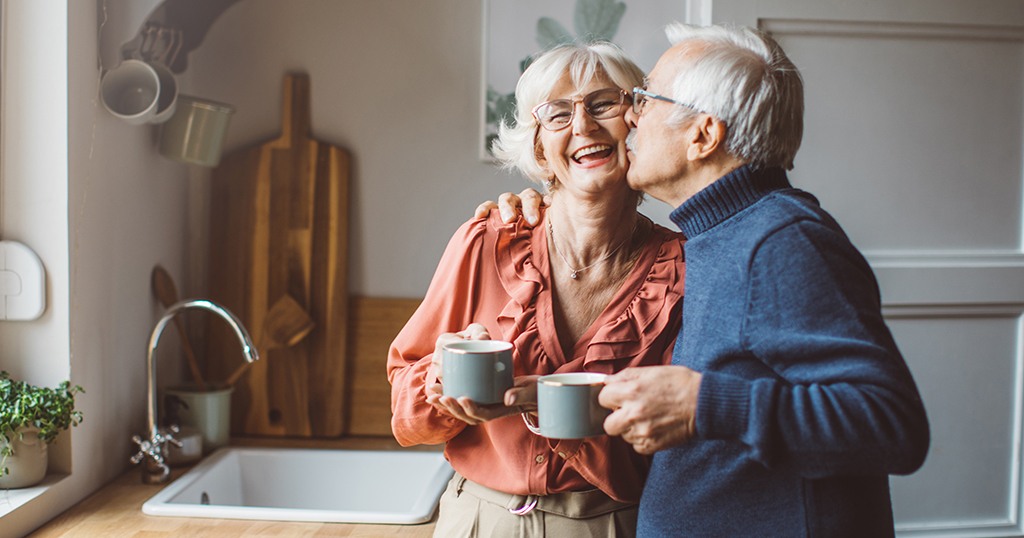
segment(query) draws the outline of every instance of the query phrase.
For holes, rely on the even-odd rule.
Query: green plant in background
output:
[[[0,442],[0,477],[8,473],[8,469],[3,465],[7,457],[12,455],[10,444],[17,434],[16,429],[23,427],[39,429],[38,438],[45,443],[52,443],[59,432],[78,425],[82,420],[82,412],[74,410],[74,394],[85,391],[79,386],[71,387],[69,381],[62,382],[56,389],[36,387],[25,382],[12,381],[7,371],[0,371]]]
[[[577,0],[575,7],[573,24],[575,33],[570,33],[560,22],[548,17],[542,17],[538,20],[536,39],[541,51],[545,51],[556,46],[578,40],[583,41],[599,40],[612,41],[626,9],[626,3],[613,0]],[[485,123],[496,131],[499,124],[503,121],[511,125],[515,125],[515,93],[501,93],[489,85],[487,90]],[[519,70],[520,74],[531,64],[532,56],[519,61]],[[497,135],[492,133],[486,137],[486,147],[489,153]]]

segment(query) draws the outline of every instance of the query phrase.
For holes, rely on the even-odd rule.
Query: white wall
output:
[[[191,54],[182,84],[182,92],[236,105],[226,142],[227,152],[278,137],[282,79],[287,72],[304,71],[311,76],[312,133],[315,138],[346,148],[352,153],[351,288],[354,294],[397,297],[422,297],[449,237],[480,203],[509,190],[517,192],[529,184],[524,179],[504,173],[478,158],[480,92],[481,2],[477,0],[390,0],[379,2],[341,2],[334,0],[245,0],[229,8],[212,27],[201,47]],[[200,265],[205,250],[197,253],[196,263]]]
[[[48,306],[42,319],[31,322],[0,322],[0,367],[37,384],[52,386],[68,377],[88,392],[76,398],[76,407],[84,413],[84,423],[71,430],[71,457],[67,457],[68,434],[63,434],[51,459],[60,468],[73,467],[73,474],[33,501],[2,518],[0,536],[23,536],[128,469],[132,446],[130,436],[145,429],[145,351],[150,332],[161,310],[154,302],[148,282],[153,264],[162,263],[175,275],[183,275],[186,229],[187,174],[185,166],[165,160],[156,153],[150,127],[131,127],[108,115],[98,100],[97,15],[98,0],[12,0],[8,2],[7,75],[4,96],[8,130],[4,132],[2,220],[4,238],[27,242],[41,257],[48,272]],[[41,91],[25,78],[47,75],[58,78],[51,88]],[[19,66],[19,58],[35,58],[36,64]],[[66,120],[53,119],[66,107]]]

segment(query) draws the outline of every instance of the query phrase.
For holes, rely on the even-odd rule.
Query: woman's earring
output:
[[[547,190],[550,190],[554,185],[555,184],[554,177],[552,177],[547,179],[543,182]]]

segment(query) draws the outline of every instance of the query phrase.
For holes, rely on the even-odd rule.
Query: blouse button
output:
[[[542,455],[537,455],[535,459],[536,462],[539,463],[543,463],[544,459],[544,456]]]
[[[558,453],[559,457],[563,458],[564,460],[567,457],[565,453],[560,451]]]

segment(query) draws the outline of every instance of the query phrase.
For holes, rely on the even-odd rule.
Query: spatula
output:
[[[162,266],[156,265],[152,271],[151,282],[154,293],[165,309],[178,302],[179,298],[173,278]],[[182,345],[193,377],[199,390],[202,391],[206,390],[206,384],[195,357],[182,321],[180,317],[175,317],[174,321],[182,341]]]

